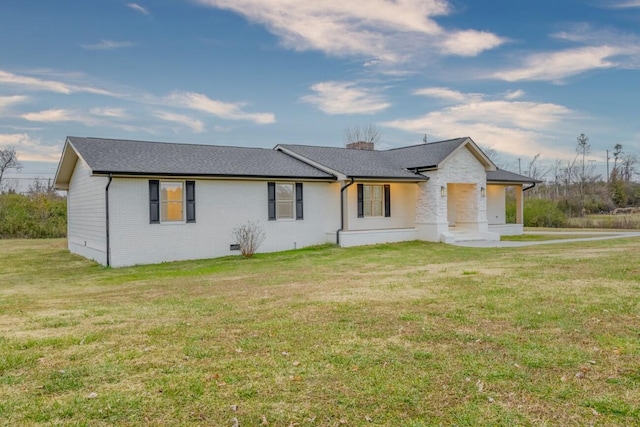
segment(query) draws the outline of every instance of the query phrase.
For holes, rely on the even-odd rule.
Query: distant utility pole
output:
[[[610,158],[609,155],[609,151],[607,148],[606,153],[606,161],[607,177],[607,181],[608,183],[610,178],[609,171],[609,162]]]
[[[519,172],[519,174],[522,174],[521,167],[521,158],[518,158]]]

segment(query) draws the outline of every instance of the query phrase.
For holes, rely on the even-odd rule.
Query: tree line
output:
[[[10,148],[0,148],[0,238],[50,238],[66,236],[66,198],[56,192],[51,181],[45,182],[36,179],[29,185],[27,191],[23,194],[19,194],[5,183],[5,173],[10,169],[19,170],[21,166],[15,149]]]
[[[625,152],[622,144],[615,144],[611,150],[607,150],[607,163],[606,174],[598,173],[595,162],[588,159],[591,149],[588,136],[581,134],[577,138],[575,156],[569,160],[556,160],[553,164],[542,165],[539,161],[540,154],[534,156],[520,173],[544,182],[525,192],[526,199],[542,199],[550,201],[568,217],[580,217],[591,214],[616,212],[616,208],[640,207],[640,184],[634,181],[639,161],[637,154]]]

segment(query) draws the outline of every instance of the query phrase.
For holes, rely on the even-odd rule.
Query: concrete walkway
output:
[[[549,240],[541,241],[475,241],[459,242],[452,244],[457,246],[485,248],[496,248],[519,247],[539,245],[558,244],[572,242],[577,242],[603,240],[623,238],[634,237],[640,237],[640,232],[622,231],[532,231],[528,231],[523,234],[540,235],[575,235],[575,238]],[[577,237],[581,235],[586,235],[591,237]]]

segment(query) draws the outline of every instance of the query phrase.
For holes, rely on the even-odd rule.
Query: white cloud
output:
[[[247,120],[259,124],[268,124],[275,123],[275,116],[271,113],[250,113],[243,111],[244,103],[229,103],[211,99],[205,95],[191,92],[174,92],[165,98],[164,102],[168,105],[182,107],[205,112],[212,115],[225,119],[232,120]]]
[[[150,13],[148,9],[136,3],[127,3],[126,6],[138,12],[148,16]]]
[[[44,91],[64,94],[68,94],[80,92],[111,96],[116,96],[112,93],[102,89],[87,86],[75,85],[53,80],[39,79],[39,78],[16,74],[0,70],[0,84],[6,84],[4,85],[23,87],[29,90],[38,91]]]
[[[9,106],[16,103],[25,102],[28,98],[27,96],[15,95],[13,96],[0,96],[0,110]]]
[[[611,2],[607,2],[606,7],[613,8],[621,9],[634,8],[640,8],[640,0],[627,0],[625,1]]]
[[[111,129],[121,129],[130,132],[145,132],[151,134],[157,134],[157,128],[146,127],[128,124],[126,120],[130,118],[125,109],[115,108],[107,108],[103,107],[90,109],[88,114],[78,110],[58,109],[52,109],[22,114],[20,117],[30,122],[47,123],[59,123],[76,122],[88,127],[105,126]]]
[[[624,49],[606,45],[604,46],[588,46],[556,52],[542,53],[532,55],[527,58],[523,67],[495,73],[493,77],[510,82],[528,80],[559,81],[564,78],[585,72],[594,69],[612,68],[619,64],[615,59],[618,55],[625,53]]]
[[[162,111],[157,111],[154,115],[162,120],[163,120],[180,124],[190,128],[195,132],[199,133],[204,131],[204,125],[202,121],[189,117],[185,115],[178,114]]]
[[[405,62],[427,50],[453,55],[474,56],[487,49],[491,49],[503,43],[502,39],[490,33],[468,30],[448,32],[435,21],[433,17],[449,15],[453,10],[446,0],[370,0],[365,3],[353,0],[302,1],[296,0],[196,0],[206,6],[231,10],[244,16],[251,21],[263,24],[282,41],[285,47],[297,50],[318,50],[334,56],[357,56],[373,58],[384,63],[394,63]]]
[[[61,82],[39,79],[26,76],[21,76],[0,70],[0,84],[4,84],[16,86],[24,86],[33,90],[43,90],[53,92],[68,94],[72,92],[71,88],[67,85]]]
[[[46,122],[55,122],[74,121],[77,116],[77,112],[69,110],[61,109],[50,109],[37,112],[25,113],[21,117],[29,121]]]
[[[448,54],[473,57],[478,55],[484,51],[498,47],[506,41],[492,33],[472,30],[454,32],[446,37],[442,42],[441,49],[444,53]]]
[[[430,87],[426,88],[418,89],[412,92],[415,95],[419,95],[426,96],[452,101],[463,101],[468,98],[468,94],[446,88],[440,87]]]
[[[522,97],[526,94],[525,93],[523,90],[517,89],[519,90],[511,91],[507,92],[505,95],[505,99],[510,100],[517,99]]]
[[[130,47],[134,45],[132,42],[126,41],[121,42],[109,40],[101,40],[100,42],[93,44],[83,44],[80,46],[87,50],[112,50],[122,48]]]
[[[540,103],[499,99],[492,100],[475,93],[469,96],[464,96],[459,103],[437,111],[433,111],[419,117],[407,119],[399,119],[382,123],[381,125],[402,130],[416,134],[442,135],[446,137],[463,136],[472,136],[477,143],[504,153],[515,155],[532,156],[541,152],[561,158],[576,154],[569,153],[557,147],[544,144],[551,142],[547,132],[571,117],[573,112],[564,106],[548,103]]]
[[[51,146],[42,144],[40,140],[32,138],[28,133],[15,133],[13,134],[0,134],[0,146],[10,146],[14,147],[18,155],[19,161],[46,161],[50,162],[59,160],[61,151],[60,146]]]
[[[126,110],[121,108],[107,107],[97,107],[91,109],[90,112],[92,115],[110,118],[126,118]]]
[[[327,114],[335,115],[338,114],[372,114],[388,108],[391,104],[385,101],[380,95],[369,89],[357,87],[355,83],[345,82],[328,81],[315,84],[310,87],[316,94],[304,96],[300,99],[315,106],[319,109]]]

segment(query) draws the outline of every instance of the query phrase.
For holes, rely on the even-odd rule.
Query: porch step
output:
[[[456,229],[458,230],[450,230],[441,234],[440,241],[444,243],[451,244],[458,242],[475,241],[500,241],[500,234],[493,232],[483,232],[472,230]]]

